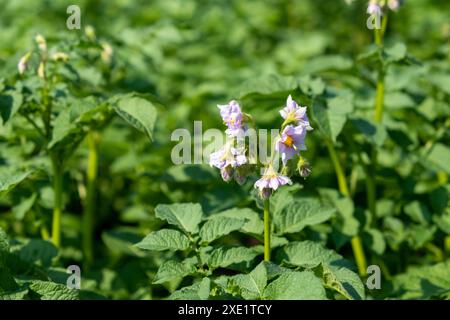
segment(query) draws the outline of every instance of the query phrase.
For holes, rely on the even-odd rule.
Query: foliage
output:
[[[450,131],[449,4],[442,1],[408,1],[396,12],[390,11],[385,34],[366,29],[367,1],[328,1],[326,5],[311,1],[289,0],[237,1],[157,0],[150,3],[127,1],[114,2],[78,1],[82,11],[82,30],[68,30],[65,26],[66,6],[63,2],[0,1],[0,184],[0,299],[450,299],[450,185],[449,181]],[[193,132],[193,121],[202,121],[202,129],[223,128],[216,105],[236,98],[260,128],[279,128],[279,113],[288,95],[307,108],[313,130],[308,136],[308,151],[301,152],[313,166],[308,180],[295,176],[292,186],[280,188],[270,199],[272,261],[263,261],[264,204],[253,189],[257,176],[250,176],[245,184],[223,183],[217,171],[204,164],[172,164],[171,153],[177,141],[171,141],[171,133],[179,127]],[[381,266],[381,290],[367,288],[366,265]],[[81,291],[65,286],[71,274],[65,272],[69,265],[81,266]],[[199,156],[192,140],[192,159]],[[18,63],[23,58],[25,68],[19,72]]]

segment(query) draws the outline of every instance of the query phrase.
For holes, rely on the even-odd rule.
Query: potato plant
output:
[[[0,19],[0,101],[0,300],[29,300],[67,299],[282,300],[450,299],[450,145],[450,98],[449,4],[439,1],[358,0],[350,1],[238,1],[216,2],[155,0],[150,3],[80,1],[82,29],[67,30],[65,3],[43,3],[20,0],[3,4]],[[225,143],[210,149],[210,129],[214,129]],[[175,162],[174,156],[188,160]],[[248,144],[257,141],[255,150]]]

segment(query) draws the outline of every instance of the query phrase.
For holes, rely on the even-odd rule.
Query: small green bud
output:
[[[299,173],[300,176],[304,178],[308,177],[311,173],[311,167],[308,161],[302,157],[300,157],[297,165],[297,169]]]

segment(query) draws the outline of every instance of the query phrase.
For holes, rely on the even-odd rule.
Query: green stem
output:
[[[387,12],[382,18],[381,25],[381,29],[374,28],[374,36],[375,44],[379,46],[381,46],[383,45],[383,41],[384,35],[386,31],[388,19],[388,17]]]
[[[63,168],[62,164],[56,156],[52,154],[51,158],[53,178],[54,203],[53,213],[52,232],[52,242],[56,247],[60,247],[61,243],[61,223],[62,201],[62,197],[63,193],[62,188],[63,172]]]
[[[340,162],[333,144],[330,140],[326,140],[326,144],[332,161],[333,163],[337,178],[340,192],[345,196],[349,196],[350,194],[346,181],[345,175]]]
[[[447,235],[444,240],[444,248],[446,253],[449,258],[450,261],[450,235]]]
[[[376,87],[376,91],[375,112],[375,121],[376,123],[380,123],[382,122],[382,118],[384,106],[384,97],[385,89],[384,76],[384,72],[381,70],[379,70],[377,82]]]
[[[366,177],[367,199],[368,207],[373,216],[377,215],[376,214],[376,184],[375,175],[377,164],[377,150],[373,148],[371,156],[371,165],[367,173]],[[378,72],[376,87],[375,109],[374,118],[375,122],[379,125],[382,121],[384,108],[385,86],[385,73],[382,66],[380,66]],[[382,19],[382,25],[380,30],[375,29],[375,42],[379,47],[383,47],[383,40],[384,36],[387,26],[388,17],[387,12]]]
[[[334,166],[338,182],[339,190],[345,197],[350,197],[350,193],[347,184],[344,172],[340,162],[333,144],[330,140],[326,140],[326,144],[331,158]],[[351,244],[353,252],[360,276],[366,276],[367,266],[366,260],[362,243],[361,239],[358,235],[354,235],[351,240]]]
[[[264,200],[264,260],[266,261],[270,261],[270,238],[271,240],[270,229],[270,201],[271,200],[268,199]]]
[[[83,217],[83,237],[82,239],[85,262],[88,266],[93,262],[93,237],[95,221],[95,215],[97,191],[96,184],[97,186],[98,166],[98,146],[99,134],[94,131],[88,134],[87,138],[89,153],[88,153],[87,176],[87,190],[86,199]]]
[[[365,256],[363,246],[361,239],[358,235],[354,235],[351,240],[351,244],[359,274],[361,277],[365,277],[367,272],[367,265]]]
[[[376,189],[375,170],[377,162],[377,152],[375,148],[373,148],[372,151],[371,159],[371,163],[366,169],[366,182],[367,198],[367,202],[368,208],[371,213],[375,218],[376,214]]]
[[[376,29],[374,29],[375,43],[379,46],[383,45],[382,44],[382,38],[381,31],[382,30],[374,28]]]
[[[50,236],[47,228],[44,224],[43,226],[41,226],[40,230],[42,239],[46,241],[50,239]]]

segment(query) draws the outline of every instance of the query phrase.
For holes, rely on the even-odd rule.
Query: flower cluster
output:
[[[281,186],[292,183],[291,179],[286,175],[288,161],[297,156],[299,157],[297,168],[300,176],[304,178],[310,174],[311,170],[308,162],[300,156],[300,150],[306,150],[305,140],[307,132],[312,130],[306,111],[308,107],[302,107],[289,95],[287,99],[285,107],[279,112],[284,121],[281,130],[282,132],[275,142],[275,147],[276,155],[281,155],[283,167],[281,173],[275,169],[274,163],[272,158],[264,169],[262,176],[253,186],[258,190],[261,198],[266,199]],[[219,150],[211,154],[210,159],[210,165],[220,169],[223,180],[230,181],[234,178],[239,184],[244,183],[252,168],[249,162],[246,147],[236,147],[246,134],[248,129],[248,121],[251,117],[243,113],[239,104],[234,100],[225,105],[218,105],[223,122],[227,126],[226,133],[229,139],[227,143]]]
[[[227,127],[226,134],[230,137],[234,137],[243,136],[248,128],[246,121],[246,118],[239,105],[237,101],[233,100],[226,105],[217,105],[220,110],[220,114],[224,123]]]
[[[280,154],[283,165],[286,166],[288,161],[297,155],[299,156],[298,169],[300,176],[305,177],[309,175],[311,170],[307,161],[300,156],[300,150],[306,150],[305,140],[307,132],[312,130],[306,111],[308,107],[302,107],[289,95],[286,102],[286,106],[279,113],[285,121],[282,126],[282,132],[280,136],[275,142],[275,150]],[[272,163],[269,163],[262,176],[255,184],[255,188],[259,188],[260,196],[264,199],[268,198],[280,186],[287,184],[291,184],[291,180],[286,176],[279,173],[274,169]]]
[[[373,15],[383,15],[383,11],[386,7],[393,11],[397,11],[403,3],[403,1],[401,0],[370,0],[368,5],[367,12],[368,14]]]
[[[234,99],[226,105],[218,105],[222,119],[227,127],[225,132],[229,138],[226,144],[220,149],[210,155],[210,165],[220,169],[221,175],[224,181],[229,182],[234,178],[237,183],[242,184],[245,182],[249,171],[248,159],[246,153],[246,148],[243,146],[237,146],[245,135],[248,128],[247,119],[248,118],[242,111],[238,103]]]

